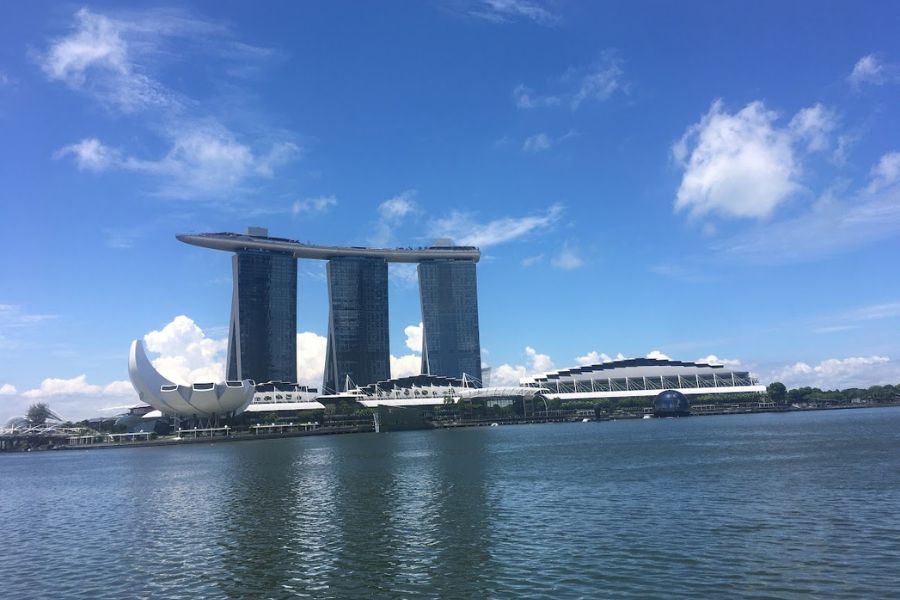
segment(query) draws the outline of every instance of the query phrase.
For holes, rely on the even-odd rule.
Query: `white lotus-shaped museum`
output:
[[[255,385],[252,380],[228,381],[217,383],[195,383],[191,385],[179,385],[168,380],[155,369],[147,356],[141,339],[132,342],[129,357],[129,377],[133,386],[141,400],[165,414],[172,414],[184,417],[207,417],[235,415],[244,412],[253,399]]]

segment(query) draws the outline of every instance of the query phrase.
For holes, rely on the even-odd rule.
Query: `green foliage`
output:
[[[779,405],[783,405],[787,397],[787,390],[785,385],[780,382],[773,382],[767,386],[766,390],[770,400]]]

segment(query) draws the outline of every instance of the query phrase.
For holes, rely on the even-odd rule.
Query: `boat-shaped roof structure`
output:
[[[438,245],[413,248],[372,248],[352,246],[337,246],[306,244],[292,239],[249,234],[221,232],[217,233],[183,234],[175,236],[179,241],[193,245],[212,249],[235,252],[243,250],[254,249],[293,254],[295,258],[327,260],[338,257],[358,257],[381,258],[388,262],[409,263],[417,263],[432,260],[466,260],[476,262],[480,260],[480,252],[478,248],[471,246]]]

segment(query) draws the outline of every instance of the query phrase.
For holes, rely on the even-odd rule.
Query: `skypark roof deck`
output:
[[[381,258],[389,262],[414,263],[438,259],[479,261],[480,255],[478,248],[470,246],[436,246],[413,248],[376,248],[331,246],[306,244],[290,239],[247,234],[222,232],[218,233],[184,234],[175,236],[179,241],[193,245],[213,249],[234,252],[247,249],[255,249],[288,253],[292,254],[295,258],[327,260],[337,257],[368,257]]]

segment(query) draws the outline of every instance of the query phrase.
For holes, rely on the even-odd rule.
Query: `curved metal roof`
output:
[[[218,233],[184,234],[175,236],[179,241],[196,246],[232,252],[249,249],[255,249],[289,253],[298,258],[326,260],[337,257],[358,257],[381,258],[389,262],[414,263],[438,259],[480,261],[480,249],[470,246],[438,246],[415,248],[377,248],[330,246],[306,244],[291,239],[245,234],[223,232]]]
[[[572,375],[619,369],[629,367],[659,367],[663,366],[670,367],[686,367],[720,369],[724,369],[724,365],[649,358],[635,358],[614,361],[560,370],[548,373],[533,379],[537,382],[553,380]]]

